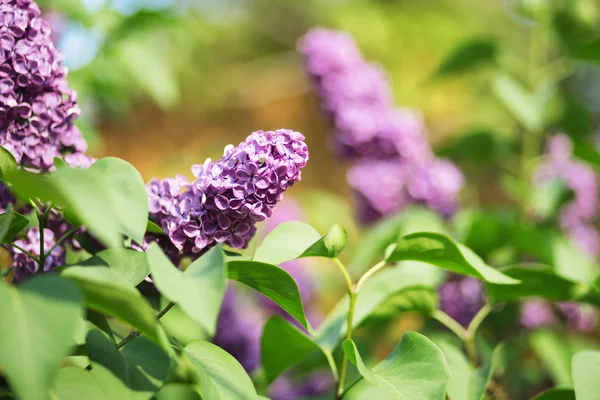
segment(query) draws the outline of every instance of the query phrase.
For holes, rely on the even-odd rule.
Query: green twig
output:
[[[40,259],[36,256],[30,252],[17,245],[13,243],[12,243],[9,245],[20,251],[32,259],[40,265],[41,265]]]
[[[346,335],[345,340],[348,340],[352,338],[354,318],[354,312],[356,301],[357,294],[353,289],[349,293],[349,309],[347,321],[347,331]],[[348,364],[348,359],[344,351],[341,365],[336,397],[337,399],[341,399],[344,392],[344,387]]]
[[[387,262],[384,260],[378,263],[366,272],[359,280],[356,286],[356,292],[358,293],[360,289],[367,281],[369,279],[376,273],[386,266]]]
[[[51,254],[53,250],[63,242],[79,228],[75,226],[74,226],[55,242],[51,248],[46,252],[45,256],[47,257]]]
[[[141,332],[136,330],[134,330],[126,337],[117,344],[117,349],[119,349],[123,347],[127,344],[132,340],[139,336],[140,336]],[[172,302],[170,302],[156,315],[156,319],[159,320],[176,304]]]

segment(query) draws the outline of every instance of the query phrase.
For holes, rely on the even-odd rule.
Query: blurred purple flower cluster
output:
[[[150,181],[147,185],[150,212],[156,221],[169,236],[174,245],[182,252],[195,255],[214,243],[225,243],[235,248],[245,248],[256,232],[255,223],[270,217],[276,204],[281,200],[285,191],[301,178],[301,170],[308,161],[308,150],[302,134],[289,130],[281,129],[276,131],[256,131],[237,147],[230,145],[225,148],[224,156],[214,163],[209,159],[202,165],[193,166],[192,171],[197,179],[190,183],[182,177]]]
[[[214,342],[234,356],[250,374],[260,365],[260,341],[264,324],[268,318],[274,314],[282,315],[289,321],[299,326],[295,321],[277,305],[265,297],[244,298],[244,293],[240,293],[235,286],[229,286],[219,317]],[[273,400],[292,400],[303,396],[320,395],[326,393],[332,386],[333,382],[331,376],[327,373],[317,372],[299,379],[289,374],[285,374],[276,380],[271,387],[270,396]],[[321,319],[321,314],[316,308],[315,278],[312,276],[307,259],[290,261],[281,265],[297,282],[304,305],[306,314],[313,325]],[[304,219],[300,206],[293,199],[285,198],[273,213],[272,217],[265,222],[266,233],[270,232],[283,222]]]
[[[468,326],[472,319],[485,304],[485,299],[483,291],[483,283],[479,280],[475,278],[463,276],[453,275],[444,283],[438,289],[438,294],[440,301],[440,308],[463,326]]]
[[[87,168],[95,161],[84,153],[88,145],[74,123],[80,112],[75,93],[70,89],[66,80],[67,69],[62,65],[63,54],[53,46],[49,23],[41,17],[39,8],[32,0],[0,0],[0,145],[10,151],[20,165],[32,171],[45,172],[53,169],[54,157],[62,158],[68,165]],[[48,215],[44,236],[44,248],[46,252],[72,227],[56,212],[52,211]],[[11,253],[16,280],[35,273],[39,270],[38,263],[21,251],[11,246],[6,246]],[[40,256],[40,230],[32,227],[23,237],[15,240],[16,245],[38,257]],[[43,267],[44,271],[63,264],[67,246],[79,246],[74,240],[65,240],[47,256]],[[0,211],[5,212],[9,204],[20,213],[31,212],[30,206],[19,206],[7,186],[0,183]]]
[[[359,208],[359,216],[364,223],[370,223],[395,212],[410,204],[423,204],[445,215],[452,213],[456,209],[457,196],[464,182],[461,172],[451,162],[436,159],[427,141],[424,122],[419,112],[395,106],[391,85],[385,72],[380,65],[365,61],[351,36],[344,32],[315,28],[300,39],[298,47],[305,60],[306,68],[315,86],[324,110],[335,126],[334,147],[338,155],[354,162],[348,174],[348,182],[355,191]]]
[[[549,301],[541,299],[534,299],[526,301],[522,306],[519,320],[521,325],[529,329],[554,326],[558,323],[559,319],[557,316],[563,319],[567,328],[573,331],[584,333],[592,333],[598,328],[599,316],[598,311],[593,307],[571,302],[565,302],[557,303],[555,308]]]
[[[46,171],[53,168],[54,157],[65,157],[65,161],[69,164],[68,154],[75,154],[79,165],[87,145],[80,132],[73,124],[80,112],[74,92],[70,90],[66,80],[67,69],[62,66],[63,55],[52,43],[49,23],[40,16],[40,9],[32,0],[0,0],[0,144],[12,153],[21,165],[37,170]]]
[[[564,205],[560,212],[560,226],[573,241],[577,243],[589,254],[595,256],[600,255],[600,235],[593,224],[599,210],[598,195],[598,178],[592,167],[585,163],[575,160],[572,155],[573,151],[570,139],[565,134],[558,134],[551,137],[548,141],[548,150],[547,159],[538,168],[534,176],[535,184],[543,184],[552,180],[559,179],[574,193],[574,199]]]

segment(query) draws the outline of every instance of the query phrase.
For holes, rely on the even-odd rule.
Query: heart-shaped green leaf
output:
[[[76,266],[65,268],[60,275],[76,283],[84,295],[85,304],[88,308],[108,314],[129,324],[145,334],[156,343],[164,347],[167,340],[164,332],[155,319],[155,313],[139,291],[125,283],[120,275],[106,267],[83,267]]]
[[[226,278],[227,270],[222,249],[218,247],[212,249],[189,266],[184,272],[175,267],[168,259],[157,244],[153,243],[147,253],[154,283],[163,296],[175,303],[187,314],[203,326],[210,335],[214,335],[216,328],[216,323],[221,303],[223,299],[226,285]]]
[[[26,280],[17,289],[0,281],[0,303],[4,306],[0,316],[0,364],[4,367],[4,372],[17,396],[22,399],[45,400],[49,398],[49,389],[60,361],[75,344],[72,339],[83,313],[81,296],[75,285],[67,280],[57,276],[45,275]]]
[[[5,176],[5,172],[8,171],[17,169],[18,165],[12,153],[5,148],[0,145],[0,179],[4,180]]]
[[[363,377],[371,385],[361,382],[352,388],[348,393],[349,398],[370,398],[372,387],[378,388],[373,391],[378,394],[377,399],[398,399],[409,398],[435,400],[444,400],[446,395],[446,387],[449,376],[449,368],[443,353],[436,345],[424,336],[415,332],[407,332],[403,336],[399,344],[387,358],[370,370],[365,366],[353,341],[347,339],[343,344],[343,350],[350,361],[355,364]],[[355,397],[359,393],[360,397]]]
[[[386,261],[393,262],[407,260],[425,262],[458,274],[472,276],[487,282],[507,285],[520,283],[519,281],[503,274],[497,270],[484,263],[478,256],[465,246],[455,243],[450,239],[442,234],[429,232],[418,232],[402,237],[387,254]]]
[[[576,400],[575,391],[571,388],[552,388],[537,395],[530,400]]]
[[[148,215],[148,197],[143,179],[139,172],[129,163],[118,158],[110,157],[106,157],[95,162],[89,169],[100,174],[108,184],[111,189],[111,194],[116,205],[117,216],[121,223],[121,232],[131,238],[138,243],[142,243],[146,231]]]
[[[274,265],[261,262],[241,260],[233,260],[228,262],[228,278],[242,283],[256,290],[272,300],[310,332],[313,331],[306,317],[298,286],[292,277],[284,270]]]
[[[101,265],[104,263],[122,277],[122,281],[128,283],[132,288],[141,283],[150,273],[150,267],[148,263],[148,258],[145,253],[133,250],[117,248],[104,250],[97,253],[85,264],[96,264]]]
[[[261,341],[261,358],[263,367],[265,371],[267,382],[271,382],[277,378],[282,372],[302,361],[311,354],[316,352],[320,352],[328,362],[332,370],[333,375],[337,377],[337,371],[331,353],[327,350],[323,349],[306,335],[279,316],[274,316],[267,321],[263,329],[263,333]],[[285,353],[285,357],[281,356]]]
[[[59,370],[57,377],[54,383],[53,392],[55,400],[79,400],[83,399],[90,400],[142,400],[147,398],[144,393],[137,393],[132,391],[122,382],[107,369],[101,365],[93,363],[91,372],[73,367],[69,367]]]
[[[456,75],[471,71],[477,68],[495,63],[500,49],[497,41],[492,38],[483,37],[479,38],[474,38],[459,44],[441,63],[436,73],[437,76],[449,76]]]
[[[239,362],[229,354],[217,346],[207,342],[197,340],[189,343],[185,348],[185,354],[190,360],[200,375],[199,383],[201,394],[204,399],[236,400],[256,400],[257,394],[251,380]]]
[[[0,214],[0,243],[8,244],[13,242],[14,237],[18,234],[29,225],[29,220],[24,216],[16,212],[10,211],[10,204],[9,209],[6,213]]]
[[[253,258],[256,261],[277,265],[297,258],[301,256],[303,252],[320,239],[321,235],[311,226],[305,223],[297,221],[289,221],[279,225],[268,234],[257,249]]]
[[[111,342],[103,333],[97,330],[91,330],[86,336],[86,349],[90,360],[107,368],[129,388],[140,395],[140,397],[150,398],[162,385],[169,371],[169,358],[165,352],[143,336],[137,338],[130,342],[120,351],[116,347],[115,343]]]
[[[572,373],[573,383],[577,400],[593,400],[597,399],[600,392],[600,381],[598,378],[600,375],[600,351],[587,350],[578,353],[573,357],[572,364]]]

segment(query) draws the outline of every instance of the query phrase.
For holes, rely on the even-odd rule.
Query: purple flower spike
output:
[[[455,276],[450,279],[439,287],[438,292],[440,300],[440,308],[449,315],[461,324],[466,327],[485,303],[482,282],[472,277],[465,277]]]
[[[598,200],[598,177],[590,166],[573,158],[571,141],[566,135],[558,134],[548,140],[548,152],[546,161],[540,165],[535,174],[534,179],[534,184],[542,184],[550,180],[561,179],[574,194],[574,199],[563,206],[560,212],[560,226],[569,237],[589,254],[597,257],[600,253],[600,235],[593,224],[598,212],[599,205]]]
[[[245,141],[236,147],[229,145],[225,149],[223,158],[215,162],[209,159],[202,165],[196,165],[191,168],[197,180],[189,184],[184,178],[160,180],[153,180],[147,184],[150,212],[156,221],[169,236],[176,247],[185,253],[199,253],[214,243],[225,243],[235,248],[245,248],[256,232],[255,224],[270,217],[275,206],[282,198],[285,191],[301,178],[301,170],[308,162],[308,150],[302,134],[289,130],[281,129],[276,131],[258,131],[251,134]]]
[[[54,157],[65,158],[66,163],[87,168],[91,162],[83,156],[87,145],[81,134],[73,123],[80,113],[75,93],[69,89],[66,79],[67,69],[62,66],[63,54],[53,46],[49,23],[41,17],[39,8],[33,1],[13,0],[0,0],[0,144],[12,153],[19,164],[35,170],[44,171],[52,170]]]

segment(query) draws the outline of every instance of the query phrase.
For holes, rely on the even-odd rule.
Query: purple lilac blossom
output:
[[[548,140],[548,152],[547,159],[539,167],[534,175],[534,183],[539,185],[554,179],[561,179],[574,194],[574,198],[560,210],[560,225],[563,230],[574,242],[579,244],[589,255],[596,256],[600,255],[600,236],[593,224],[598,212],[598,178],[594,170],[588,165],[573,158],[572,142],[565,134],[557,134]]]
[[[425,124],[421,115],[416,111],[394,106],[392,88],[387,75],[379,64],[365,62],[351,36],[346,33],[319,28],[310,31],[299,40],[298,49],[304,58],[307,71],[321,100],[323,109],[335,126],[333,145],[337,155],[355,161],[348,174],[348,182],[354,191],[361,221],[367,224],[394,213],[411,204],[423,204],[444,215],[448,215],[455,211],[459,192],[465,182],[461,173],[450,161],[436,159],[427,141]]]
[[[154,180],[147,184],[150,213],[168,235],[175,246],[186,254],[198,254],[215,243],[225,243],[235,248],[245,248],[256,232],[256,223],[270,217],[276,204],[281,200],[285,191],[301,178],[301,170],[308,162],[308,150],[302,134],[291,130],[282,129],[275,131],[256,131],[237,147],[230,145],[225,148],[224,157],[214,162],[209,159],[202,165],[193,166],[192,171],[196,179],[191,184],[180,178],[160,181]]]
[[[598,310],[591,306],[572,302],[565,302],[556,304],[565,318],[567,327],[572,330],[583,333],[589,333],[593,332],[597,329],[599,316],[598,314]]]
[[[62,66],[63,54],[52,43],[49,23],[40,16],[40,8],[31,0],[0,0],[0,144],[13,154],[18,163],[33,170],[46,171],[53,169],[53,161],[55,157],[61,158],[68,154],[81,154],[85,152],[87,145],[80,132],[73,123],[80,113],[75,93],[69,88],[66,79],[67,69]]]
[[[272,400],[294,400],[298,398],[311,398],[323,395],[332,389],[334,383],[330,373],[317,371],[300,379],[296,379],[289,374],[285,374],[274,381],[269,390],[269,395]]]
[[[522,304],[520,312],[519,321],[522,326],[528,329],[534,329],[547,326],[550,326],[556,323],[556,318],[554,314],[550,303],[542,299],[531,299]]]
[[[470,323],[472,319],[484,305],[485,301],[482,282],[472,277],[456,276],[452,276],[449,280],[441,285],[438,289],[438,294],[440,301],[440,308],[446,313],[465,327]]]
[[[252,373],[260,364],[260,340],[265,319],[265,315],[260,309],[250,302],[244,301],[233,287],[229,287],[226,292],[218,318],[215,336],[213,342],[236,358],[248,373]]]

